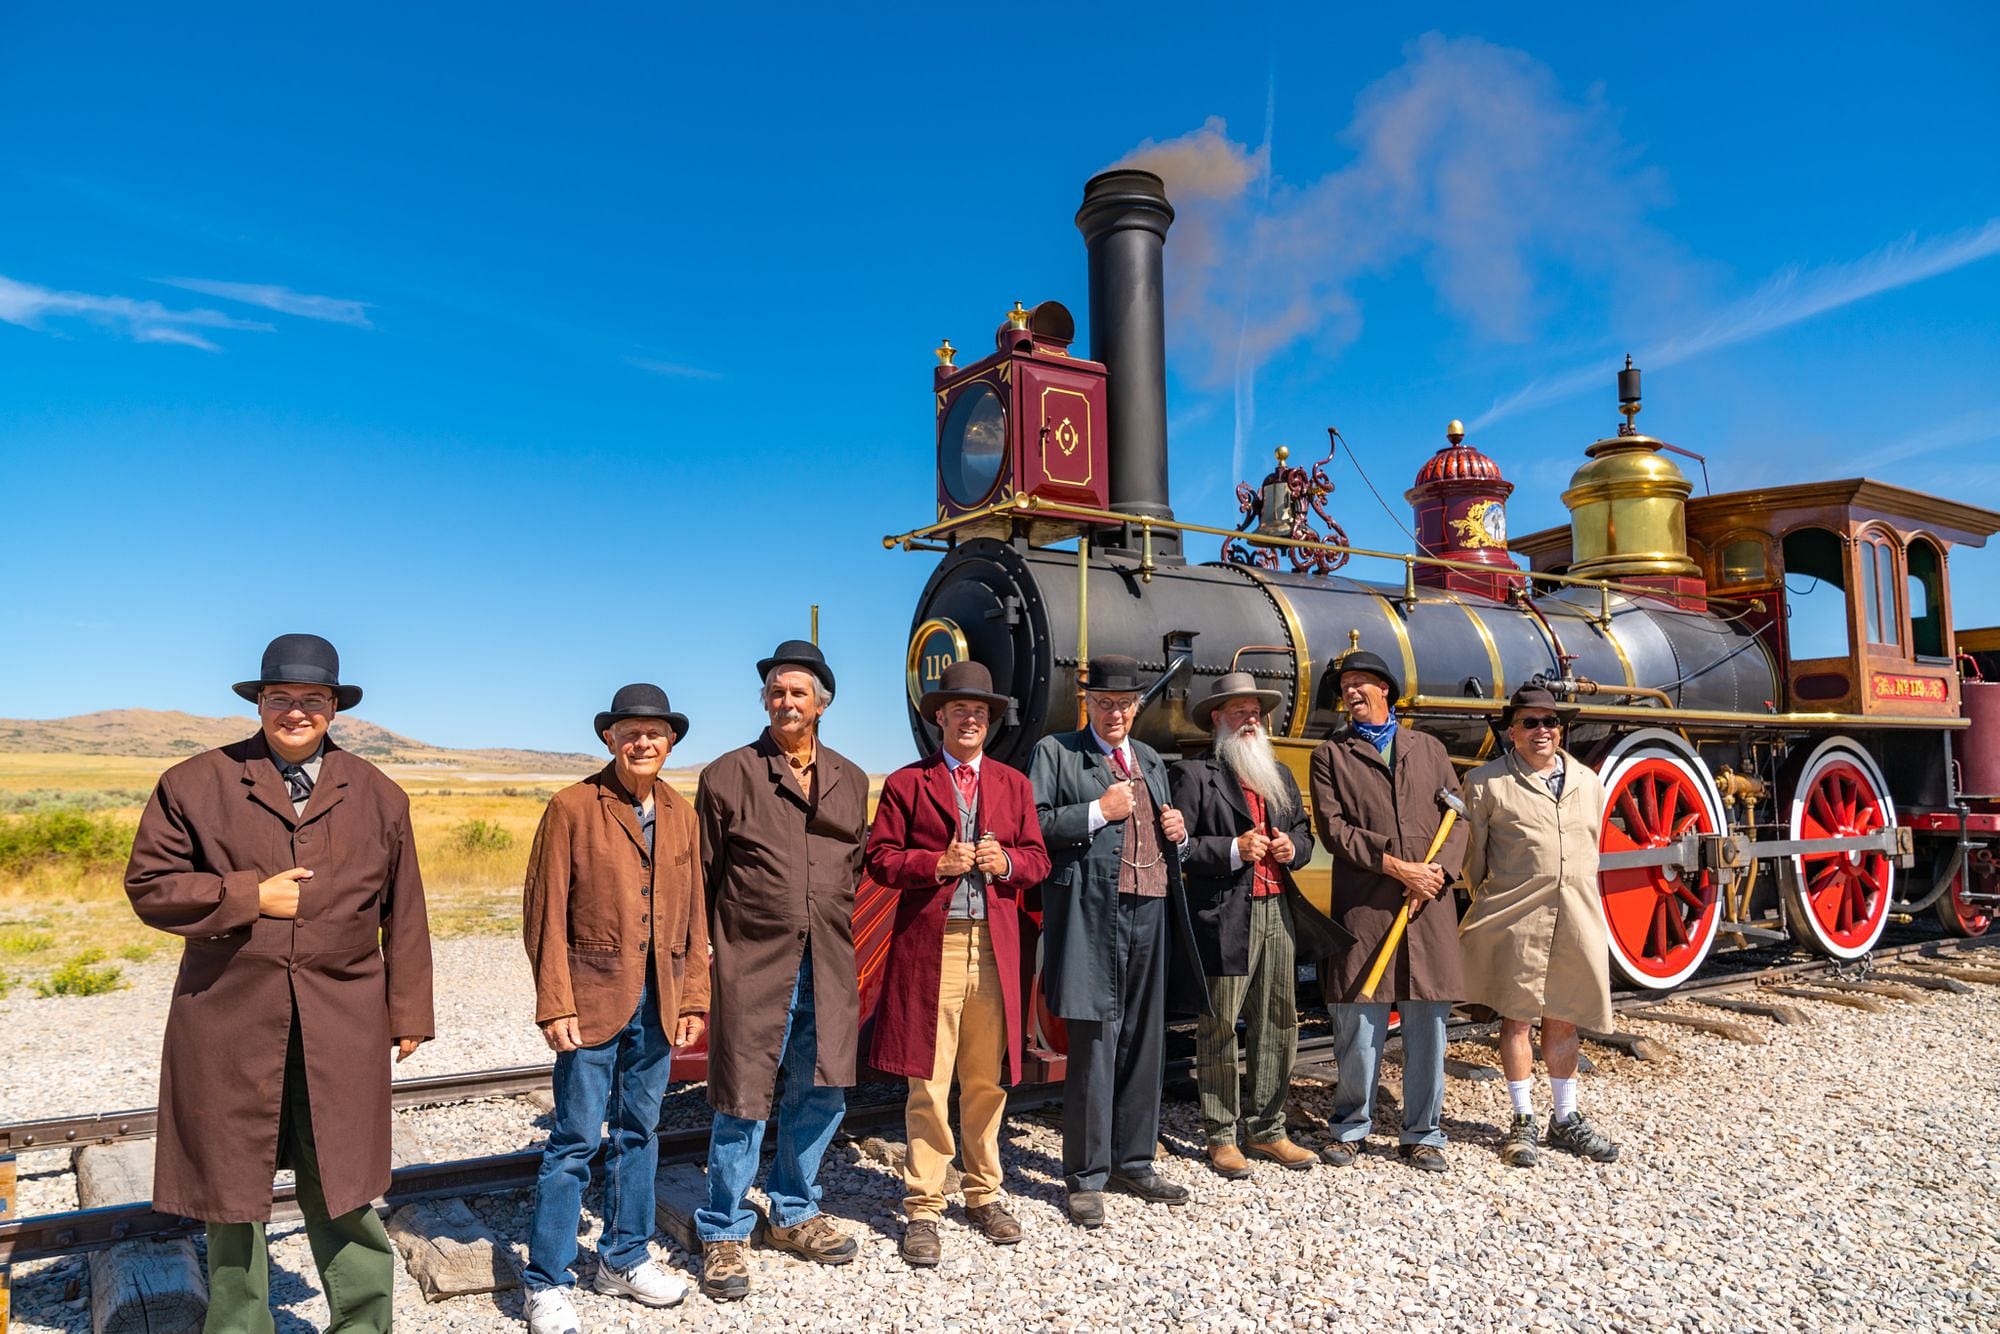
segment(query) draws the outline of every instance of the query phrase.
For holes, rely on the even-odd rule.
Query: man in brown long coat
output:
[[[1332,1120],[1335,1138],[1320,1154],[1331,1166],[1351,1165],[1371,1126],[1376,1084],[1392,1000],[1399,1011],[1405,1056],[1400,1156],[1422,1171],[1444,1171],[1442,1112],[1445,1025],[1452,1004],[1464,996],[1454,906],[1444,891],[1464,852],[1465,827],[1456,823],[1435,858],[1425,860],[1445,814],[1439,791],[1457,796],[1460,788],[1447,752],[1436,738],[1398,724],[1393,707],[1401,692],[1395,675],[1377,654],[1353,649],[1334,668],[1349,722],[1315,750],[1310,766],[1315,821],[1322,842],[1334,856],[1333,916],[1348,932],[1346,947],[1323,966],[1323,983],[1336,1030],[1338,1075]],[[1405,901],[1411,908],[1409,927],[1373,1003],[1359,1003],[1363,981]]]
[[[852,915],[868,824],[866,773],[819,741],[819,720],[834,694],[834,675],[816,645],[794,639],[757,664],[770,725],[754,743],[722,755],[703,770],[696,801],[715,966],[710,1009],[708,1098],[714,1110],[708,1165],[709,1197],[694,1219],[703,1248],[703,1293],[718,1301],[742,1298],[750,1284],[745,1249],[756,1219],[744,1197],[756,1178],[761,1141],[781,1068],[786,1088],[778,1101],[776,1154],[765,1188],[771,1207],[767,1243],[819,1263],[848,1263],[857,1253],[856,1243],[829,1224],[819,1209],[818,1168],[845,1112],[844,1089],[855,1080],[859,1009]]]
[[[709,987],[706,911],[699,878],[697,823],[691,804],[659,776],[665,760],[687,732],[688,722],[656,684],[636,683],[617,690],[609,710],[597,713],[593,727],[614,758],[601,771],[556,793],[542,816],[524,881],[524,939],[536,980],[536,1022],[555,1057],[553,1122],[539,1170],[526,1280],[529,1334],[578,1334],[579,1322],[570,1299],[582,1196],[603,1126],[611,1128],[595,1289],[661,1308],[683,1299],[688,1285],[650,1260],[661,1102],[670,1076],[672,1049],[698,1040],[705,1024]]]
[[[335,648],[319,636],[292,634],[271,641],[258,678],[233,687],[261,710],[259,734],[177,764],[160,778],[142,818],[125,879],[139,918],[186,940],[163,1045],[153,1205],[159,1211],[208,1223],[209,1331],[270,1331],[265,1233],[276,1169],[296,1169],[299,1201],[336,1329],[380,1331],[390,1329],[394,1251],[369,1203],[390,1185],[389,1048],[402,1060],[433,1034],[430,940],[406,794],[371,765],[337,747],[325,736],[332,717],[360,701],[360,687],[341,683]]]

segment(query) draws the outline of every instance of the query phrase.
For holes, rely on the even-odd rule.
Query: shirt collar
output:
[[[983,752],[975,756],[969,761],[959,761],[946,750],[941,748],[939,752],[943,758],[948,772],[954,773],[959,767],[969,767],[977,774],[980,770],[980,764],[983,757]]]
[[[1123,753],[1129,768],[1132,764],[1134,756],[1130,748],[1130,738],[1116,746],[1109,743],[1097,733],[1093,725],[1088,729],[1093,740],[1100,752],[1108,756],[1117,753]]]

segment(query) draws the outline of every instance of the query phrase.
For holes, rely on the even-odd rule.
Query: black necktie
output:
[[[301,764],[281,764],[280,769],[281,777],[285,780],[290,798],[294,805],[305,803],[309,798],[314,783],[311,776]]]

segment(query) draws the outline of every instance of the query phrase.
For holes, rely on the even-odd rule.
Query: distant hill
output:
[[[253,719],[205,717],[174,711],[123,708],[49,720],[0,719],[0,752],[83,754],[177,758],[246,738],[256,727]],[[520,749],[449,749],[406,738],[359,717],[336,716],[330,732],[337,745],[376,763],[504,772],[573,772],[580,775],[602,766],[608,756]]]

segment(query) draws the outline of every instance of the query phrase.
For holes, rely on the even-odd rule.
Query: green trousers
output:
[[[1197,1022],[1197,1078],[1204,1131],[1209,1145],[1235,1144],[1241,1102],[1236,1025],[1240,1015],[1243,1020],[1251,1104],[1241,1112],[1249,1142],[1265,1143],[1286,1136],[1284,1109],[1297,1048],[1296,947],[1290,905],[1282,894],[1250,899],[1247,970],[1244,976],[1211,976],[1206,979],[1213,1013]]]
[[[335,1218],[327,1216],[308,1099],[302,1040],[295,1016],[287,1056],[281,1122],[281,1161],[288,1143],[309,1242],[330,1309],[329,1330],[384,1334],[392,1328],[394,1252],[384,1227],[372,1208],[366,1205]],[[203,1334],[274,1334],[275,1324],[270,1310],[266,1226],[262,1223],[209,1223],[206,1230],[210,1298]]]

